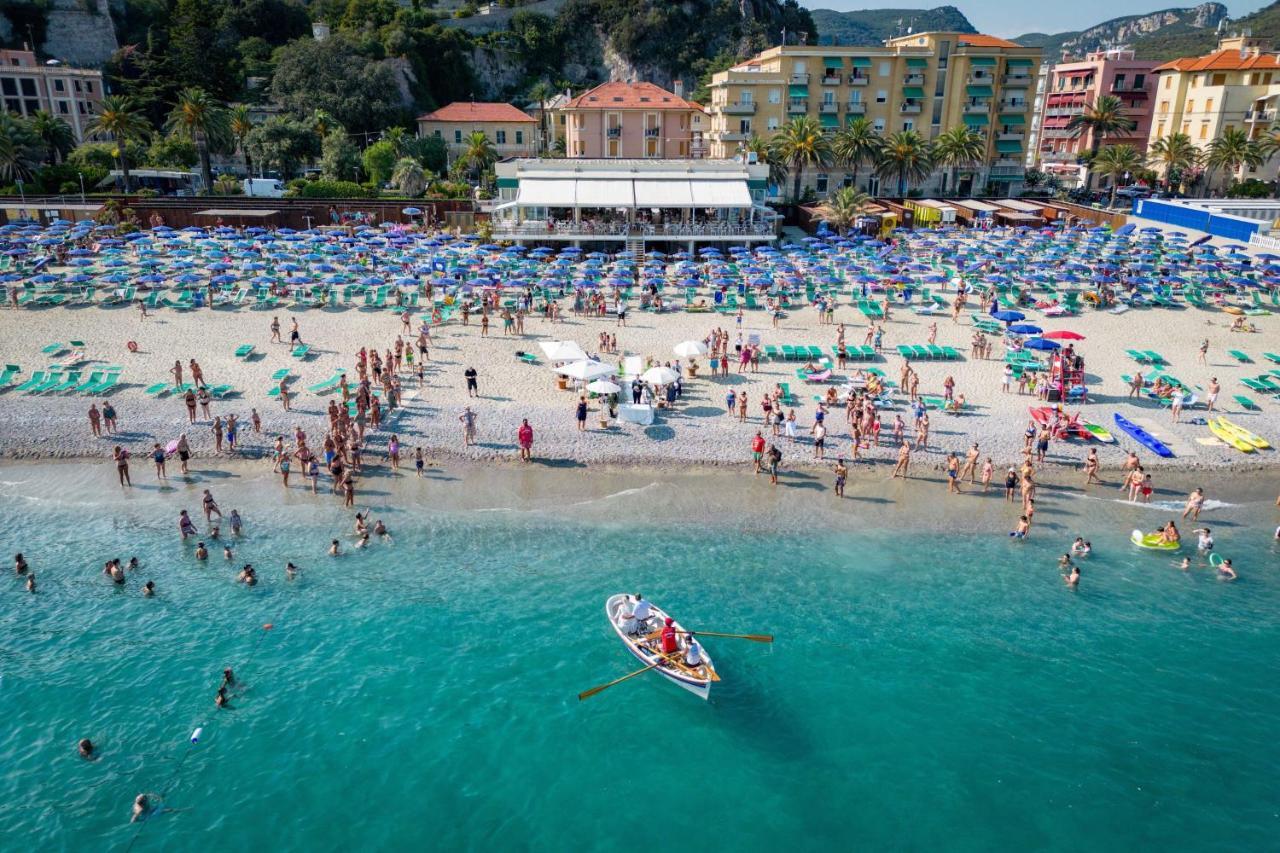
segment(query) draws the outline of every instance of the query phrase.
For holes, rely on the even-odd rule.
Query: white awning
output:
[[[634,185],[635,206],[639,208],[690,208],[694,206],[689,180],[635,180]]]
[[[517,201],[520,206],[553,207],[575,207],[575,181],[556,179],[525,179],[520,181]]]
[[[635,202],[631,180],[618,179],[608,180],[576,180],[576,206],[580,208],[632,208]]]
[[[736,180],[692,180],[690,184],[694,205],[698,207],[711,208],[749,208],[752,204],[751,196],[744,181]]]

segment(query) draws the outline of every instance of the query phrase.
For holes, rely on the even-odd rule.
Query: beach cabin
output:
[[[955,209],[960,220],[972,227],[987,228],[992,227],[995,223],[995,215],[999,209],[992,205],[971,199],[954,199],[949,202]]]
[[[914,221],[919,225],[929,227],[948,226],[956,223],[956,209],[948,204],[933,199],[922,199],[906,202],[907,206],[913,211]]]
[[[1036,205],[1016,199],[1000,199],[993,202],[1000,209],[997,214],[997,221],[1013,226],[1042,227],[1046,222],[1040,208]]]

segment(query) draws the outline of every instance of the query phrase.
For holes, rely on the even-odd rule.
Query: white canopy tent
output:
[[[597,178],[561,179],[527,178],[521,179],[516,200],[499,205],[498,210],[519,207],[597,208],[732,208],[751,209],[753,204],[745,179],[737,178],[709,179],[659,178],[660,179],[603,177]]]

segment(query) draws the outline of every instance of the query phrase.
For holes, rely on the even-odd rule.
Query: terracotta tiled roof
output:
[[[536,123],[534,119],[513,105],[504,103],[453,102],[437,110],[418,117],[418,121],[462,122],[466,123],[485,122],[519,122]]]
[[[977,47],[988,47],[1017,48],[1022,46],[1010,41],[992,36],[980,34],[965,34],[959,38],[959,44]]]
[[[691,110],[700,108],[669,91],[650,83],[631,83],[616,81],[602,84],[588,91],[569,102],[566,109],[642,109],[665,110]]]
[[[1280,55],[1266,53],[1241,55],[1240,50],[1220,50],[1204,56],[1196,57],[1180,58],[1158,66],[1154,71],[1223,71],[1260,69],[1265,70],[1280,69]]]

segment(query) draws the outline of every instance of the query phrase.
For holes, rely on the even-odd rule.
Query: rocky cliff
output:
[[[1020,44],[1043,47],[1046,60],[1058,61],[1064,51],[1076,57],[1095,50],[1126,45],[1133,47],[1144,58],[1163,58],[1144,56],[1143,43],[1155,36],[1165,39],[1186,34],[1211,35],[1220,22],[1228,18],[1228,10],[1222,3],[1211,2],[1188,8],[1167,9],[1144,15],[1115,18],[1081,31],[1072,31],[1054,34],[1034,33],[1026,34],[1013,39]]]
[[[119,46],[110,13],[109,0],[49,0],[43,3],[0,3],[0,40],[7,46],[19,48],[33,40],[37,42],[37,51],[42,58],[55,58],[74,65],[97,67],[103,64]]]

